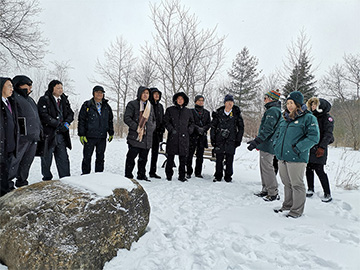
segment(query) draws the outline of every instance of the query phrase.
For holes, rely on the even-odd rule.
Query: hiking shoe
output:
[[[308,191],[307,189],[306,196],[307,197],[312,197],[314,193],[314,190],[309,189]]]
[[[218,179],[214,178],[213,181],[214,182],[220,182],[221,180],[222,179]]]
[[[151,182],[150,178],[149,180],[148,177],[144,175],[145,176],[139,176],[138,175],[137,180],[144,180],[150,182]]]
[[[272,195],[274,196],[269,195],[265,196],[264,198],[263,196],[264,201],[268,201],[267,202],[276,200],[280,200],[280,196],[278,194],[276,195]]]
[[[149,175],[151,179],[152,178],[161,179],[161,177],[159,175],[155,174],[151,174]]]
[[[324,194],[324,199],[323,197],[322,202],[326,202],[325,203],[332,201],[332,198],[330,194]]]
[[[172,177],[168,177],[166,178],[168,181],[172,181]]]
[[[194,176],[198,178],[202,178],[204,177],[200,174]]]
[[[281,208],[276,208],[272,210],[276,213],[280,213],[283,212],[283,209]]]
[[[260,192],[254,193],[254,195],[260,197],[264,197],[268,195],[268,192],[266,191],[262,191]]]
[[[188,179],[192,178],[191,177],[191,174],[187,174],[186,177]]]
[[[185,177],[181,178],[179,176],[178,180],[182,182],[186,182],[187,180]]]
[[[287,218],[294,218],[295,219],[300,217],[302,215],[293,215],[289,213],[289,214],[286,215]]]

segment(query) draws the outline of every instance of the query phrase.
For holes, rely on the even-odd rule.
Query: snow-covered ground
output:
[[[306,201],[305,214],[299,219],[290,219],[281,214],[274,213],[273,208],[280,206],[283,198],[283,186],[279,178],[281,201],[266,202],[252,194],[261,189],[260,182],[257,151],[248,152],[244,142],[237,151],[234,163],[233,183],[213,182],[214,163],[208,160],[204,161],[204,179],[193,178],[184,183],[177,181],[177,170],[171,182],[165,180],[164,168],[159,168],[165,158],[160,155],[158,172],[163,179],[154,179],[150,182],[140,181],[148,194],[151,206],[150,221],[145,235],[137,242],[133,244],[131,250],[119,250],[118,255],[105,265],[104,270],[126,269],[141,270],[164,270],[179,269],[183,270],[268,269],[360,269],[360,190],[345,190],[335,185],[347,179],[352,183],[360,184],[360,152],[337,148],[331,148],[328,163],[326,167],[331,183],[333,201],[329,203],[321,202],[322,191],[318,178],[314,179],[316,194]],[[106,152],[105,171],[109,173],[118,174],[120,179],[124,173],[124,166],[127,149],[126,140],[120,139],[109,144]],[[73,149],[70,153],[72,176],[79,176],[81,172],[82,147],[76,136],[73,140]],[[33,183],[41,180],[40,161],[37,157],[32,167],[29,181]],[[107,174],[95,174],[100,184]],[[0,270],[8,269],[0,265]],[[52,172],[56,172],[54,164]]]

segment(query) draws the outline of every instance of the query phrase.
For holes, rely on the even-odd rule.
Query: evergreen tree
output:
[[[232,68],[228,73],[230,77],[230,87],[227,87],[224,89],[226,93],[232,94],[237,105],[241,107],[242,111],[251,112],[253,111],[253,101],[258,93],[258,89],[260,88],[261,80],[259,77],[261,72],[257,70],[258,60],[255,56],[251,56],[247,47],[244,47],[241,52],[237,54],[236,59],[233,61]]]
[[[294,69],[293,69],[289,79],[288,79],[283,92],[284,96],[287,97],[291,92],[296,91],[300,91],[304,96],[304,100],[305,102],[310,98],[314,96],[316,91],[315,83],[316,83],[314,75],[311,74],[311,66],[310,62],[306,53],[302,53],[299,59],[298,63],[296,63]]]

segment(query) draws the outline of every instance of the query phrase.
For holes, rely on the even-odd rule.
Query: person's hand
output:
[[[83,145],[89,141],[87,139],[86,136],[80,136],[80,141],[82,145]]]
[[[316,150],[315,156],[316,155],[317,158],[319,158],[323,156],[324,156],[325,149],[324,149],[320,147]]]
[[[110,135],[108,139],[109,144],[113,139],[114,136],[112,135]]]
[[[246,143],[249,144],[247,148],[250,152],[251,151],[255,149],[257,145],[255,141],[256,140],[253,140]]]

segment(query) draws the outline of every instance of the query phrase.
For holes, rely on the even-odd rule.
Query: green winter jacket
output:
[[[289,162],[297,162],[308,163],[310,149],[319,142],[320,134],[317,119],[309,110],[305,110],[299,113],[297,117],[293,120],[289,118],[289,114],[288,111],[285,111],[282,118],[275,136],[274,137],[274,146],[275,154],[278,160],[283,160]]]
[[[274,135],[280,122],[281,116],[281,103],[278,101],[274,101],[266,104],[265,105],[266,110],[262,118],[257,137],[263,141],[256,147],[257,149],[274,155],[275,154],[273,146],[273,141]]]

